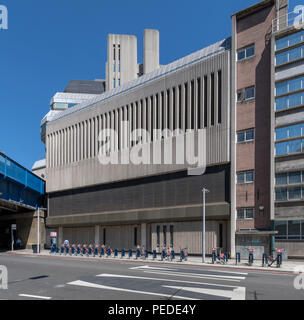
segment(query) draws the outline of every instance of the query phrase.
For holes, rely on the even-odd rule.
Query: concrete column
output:
[[[146,249],[147,245],[147,225],[146,223],[142,223],[141,226],[141,246],[144,246]]]
[[[100,243],[100,239],[101,227],[98,225],[96,225],[95,228],[95,245],[98,245]]]
[[[61,226],[59,226],[58,231],[58,245],[62,244],[63,242],[63,227]]]

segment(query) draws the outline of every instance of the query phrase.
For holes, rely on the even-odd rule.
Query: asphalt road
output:
[[[234,268],[212,267],[171,264],[146,263],[142,261],[115,261],[103,259],[99,260],[55,257],[44,257],[17,255],[13,255],[2,253],[0,257],[0,265],[6,266],[8,270],[8,290],[0,289],[0,299],[9,300],[164,300],[267,300],[304,300],[304,290],[295,290],[293,283],[296,275],[290,273],[271,271],[257,271]]]

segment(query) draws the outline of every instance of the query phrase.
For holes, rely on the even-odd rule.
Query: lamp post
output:
[[[205,263],[206,245],[205,247],[206,232],[206,228],[205,224],[206,216],[205,210],[206,204],[205,197],[206,199],[206,193],[210,192],[209,191],[208,189],[204,188],[202,189],[203,195],[203,211],[202,234],[202,262]]]

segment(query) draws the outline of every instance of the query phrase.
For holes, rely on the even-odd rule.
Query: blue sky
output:
[[[76,79],[91,80],[105,77],[106,47],[107,33],[135,34],[138,39],[138,60],[142,62],[142,38],[144,28],[157,28],[160,32],[160,63],[166,64],[231,35],[230,15],[233,13],[257,2],[257,0],[223,0],[213,1],[191,0],[186,1],[158,0],[149,1],[129,0],[104,1],[98,0],[26,0],[0,0],[0,5],[6,5],[9,13],[9,30],[0,30],[0,149],[27,168],[31,168],[34,162],[44,157],[44,146],[40,139],[40,121],[49,110],[49,101],[56,92],[63,91],[69,80]],[[299,0],[290,0],[290,10],[296,5],[304,3]]]

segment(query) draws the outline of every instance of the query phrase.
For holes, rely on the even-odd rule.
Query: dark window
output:
[[[159,96],[160,95],[156,94],[156,120],[155,129],[159,129]]]
[[[170,129],[170,90],[167,90],[167,129]]]
[[[197,80],[197,128],[200,129],[201,129],[201,80],[199,77]]]
[[[162,128],[160,129],[164,130],[165,128],[165,112],[164,97],[164,92],[161,92],[161,98],[162,114]]]
[[[157,226],[156,230],[157,236],[157,244],[159,247],[160,243],[160,226]]]
[[[215,110],[215,90],[214,77],[214,73],[212,73],[211,76],[211,125],[212,127],[215,123],[215,114],[214,116]]]
[[[219,247],[222,248],[223,248],[223,225],[221,224],[219,224]]]
[[[144,126],[143,124],[144,124],[143,109],[143,100],[140,100],[140,104],[141,116],[141,127],[143,130]]]
[[[167,244],[167,236],[166,238],[167,234],[167,227],[165,224],[163,227],[163,244],[166,248]]]
[[[176,113],[177,115],[176,110],[176,90],[177,89],[173,88],[173,130],[177,129],[176,128]]]
[[[194,82],[192,79],[191,84],[191,120],[190,129],[194,129],[194,108],[195,104],[194,89],[195,89],[194,86]]]
[[[178,86],[178,91],[179,107],[179,129],[182,129],[182,100],[181,89],[181,85]]]
[[[154,139],[154,100],[152,95],[150,98],[151,114],[151,141],[155,140]]]
[[[134,246],[137,246],[138,245],[137,240],[137,227],[135,227],[134,230]]]
[[[146,131],[149,132],[149,109],[148,102],[148,98],[145,99],[146,111]]]
[[[221,123],[222,119],[222,72],[220,71],[218,71],[218,123]]]
[[[106,242],[106,229],[103,229],[103,243],[105,246]]]
[[[207,76],[204,76],[204,127],[205,129],[208,125],[208,80]]]
[[[173,248],[174,242],[174,226],[172,225],[170,225],[170,244]]]
[[[184,90],[185,94],[184,101],[185,109],[184,107],[185,117],[185,130],[189,129],[188,118],[188,83],[185,83],[184,86]]]

